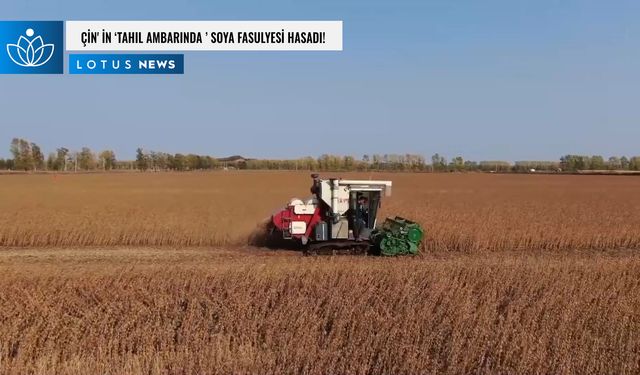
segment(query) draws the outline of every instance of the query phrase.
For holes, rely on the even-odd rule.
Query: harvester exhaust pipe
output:
[[[331,206],[331,210],[332,216],[334,223],[337,223],[338,220],[340,215],[339,216],[338,207],[338,196],[339,184],[339,180],[335,179],[331,179],[331,202],[332,202]]]

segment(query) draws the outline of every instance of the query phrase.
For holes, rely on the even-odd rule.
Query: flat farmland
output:
[[[346,178],[390,179],[394,182],[393,195],[384,201],[381,216],[401,215],[419,222],[427,233],[420,256],[393,258],[361,257],[302,257],[298,252],[269,250],[248,244],[264,218],[292,197],[306,197],[311,182],[307,172],[231,172],[227,173],[163,173],[0,176],[0,374],[195,374],[262,373],[355,374],[475,373],[634,374],[640,372],[640,178],[630,176],[500,175],[478,174],[338,174]]]
[[[28,247],[71,246],[232,246],[246,245],[257,224],[293,197],[303,198],[309,195],[310,178],[308,173],[276,172],[237,172],[233,173],[158,173],[0,176],[0,246]],[[585,176],[454,174],[344,174],[340,177],[354,178],[390,179],[394,182],[393,196],[383,202],[381,215],[399,215],[418,221],[425,228],[426,236],[422,251],[493,251],[595,249],[632,249],[640,247],[640,179],[636,176]]]
[[[640,259],[633,251],[544,253],[432,254],[411,258],[339,257],[302,257],[292,252],[278,253],[254,249],[197,248],[191,249],[118,248],[66,249],[6,249],[0,252],[0,374],[226,374],[231,373],[276,374],[466,373],[638,374],[640,367]]]

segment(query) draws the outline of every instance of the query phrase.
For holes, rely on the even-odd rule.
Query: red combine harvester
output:
[[[306,254],[331,253],[340,253],[363,254],[371,253],[387,255],[416,254],[418,249],[418,244],[422,238],[422,231],[417,224],[402,218],[387,219],[382,227],[376,229],[376,218],[382,197],[391,195],[392,181],[329,179],[320,179],[318,174],[312,174],[313,182],[311,189],[312,197],[305,200],[294,198],[281,210],[272,215],[268,229],[272,243],[288,243],[300,246]]]

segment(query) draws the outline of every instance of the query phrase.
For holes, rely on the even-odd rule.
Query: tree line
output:
[[[46,158],[41,148],[36,143],[15,137],[10,143],[11,159],[0,159],[0,170],[33,171],[95,171],[104,170],[175,171],[209,170],[222,169],[283,170],[335,171],[404,171],[427,172],[455,172],[472,171],[505,173],[510,172],[519,173],[539,171],[546,172],[573,172],[581,170],[625,170],[636,171],[640,170],[640,157],[612,156],[606,159],[598,155],[564,155],[557,161],[517,161],[513,163],[505,161],[477,161],[467,160],[460,156],[449,159],[437,153],[431,156],[430,161],[420,154],[366,154],[360,157],[324,154],[316,158],[310,156],[296,159],[253,159],[240,157],[218,158],[206,155],[171,153],[145,150],[139,147],[136,151],[136,159],[121,161],[116,159],[115,151],[109,150],[95,152],[86,146],[74,152],[65,147],[57,148],[54,152],[50,152]]]
[[[46,159],[42,149],[35,143],[24,139],[14,138],[10,145],[10,152],[13,158],[9,159],[0,159],[0,169],[8,170],[35,171],[48,170],[53,171],[106,170],[110,170],[116,167],[116,160],[115,153],[110,150],[105,150],[95,154],[90,148],[84,147],[78,151],[71,151],[64,147],[57,148],[55,152],[51,152]]]

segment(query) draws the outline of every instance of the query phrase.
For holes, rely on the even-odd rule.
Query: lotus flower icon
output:
[[[38,67],[47,63],[53,55],[55,48],[54,44],[45,44],[41,36],[34,37],[34,30],[30,28],[25,31],[26,37],[21,35],[17,43],[15,44],[7,44],[7,52],[12,61],[16,64],[22,67]]]

